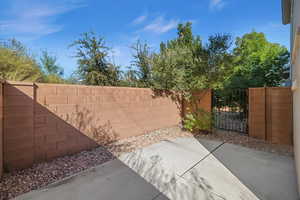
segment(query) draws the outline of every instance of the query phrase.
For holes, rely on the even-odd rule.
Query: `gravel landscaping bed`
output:
[[[40,163],[33,166],[29,168],[23,170],[19,170],[9,173],[5,173],[2,178],[0,182],[0,199],[3,200],[10,199],[19,195],[45,186],[61,179],[77,173],[84,170],[103,163],[113,159],[115,157],[102,147],[101,147],[88,151],[83,151],[74,155],[61,157],[49,162]]]
[[[24,193],[44,187],[52,183],[82,171],[96,166],[116,158],[115,155],[120,155],[121,153],[133,151],[135,149],[150,145],[158,142],[162,140],[185,136],[192,136],[190,133],[182,132],[179,128],[175,127],[155,131],[145,135],[122,140],[106,146],[107,147],[100,147],[90,150],[81,152],[73,155],[61,157],[48,162],[36,164],[30,168],[15,171],[9,173],[5,173],[0,181],[0,200],[5,200],[13,198]]]
[[[9,173],[5,173],[0,181],[0,200],[10,199],[24,193],[44,187],[49,184],[92,167],[102,164],[113,159],[122,153],[127,152],[169,139],[180,137],[194,137],[198,139],[203,139],[223,141],[236,144],[255,149],[270,152],[291,156],[293,155],[292,147],[288,146],[283,146],[268,144],[268,143],[235,133],[216,131],[211,134],[192,134],[183,130],[179,127],[173,127],[154,131],[148,134],[121,140],[106,146],[107,147],[100,147],[87,151],[83,151],[73,155],[61,157],[48,162],[37,164],[30,168],[19,170]]]
[[[182,129],[178,127],[170,127],[172,128],[167,128],[154,131],[148,134],[143,135],[134,137],[129,137],[131,138],[121,140],[114,143],[110,146],[108,147],[110,151],[111,152],[115,155],[117,156],[125,152],[129,152],[135,149],[139,149],[159,142],[165,140],[181,137],[192,137],[194,136],[190,133],[185,131],[182,131]]]
[[[255,139],[239,133],[226,131],[218,130],[214,130],[212,134],[200,134],[194,135],[194,137],[200,139],[204,139],[220,141],[234,144],[239,145],[261,151],[269,152],[274,153],[281,155],[288,156],[293,156],[293,146],[287,145],[282,145],[272,144],[266,141]]]

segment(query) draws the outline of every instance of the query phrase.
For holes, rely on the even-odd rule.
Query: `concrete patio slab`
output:
[[[207,199],[212,199],[241,200],[257,200],[258,198],[236,177],[225,167],[212,155],[209,155],[206,159],[202,161],[196,166],[184,175],[183,178],[187,180],[188,184],[192,182],[202,189],[206,195]]]
[[[249,200],[254,200],[258,198],[248,189],[217,160],[210,153],[199,141],[194,138],[176,138],[178,139],[165,141],[142,149],[138,151],[121,156],[120,159],[146,180],[152,184],[162,192],[167,197],[172,200],[221,199],[240,200],[238,199]],[[220,146],[221,142],[214,142],[206,141],[205,145],[208,146],[212,150]],[[183,180],[180,176],[187,172]],[[158,197],[158,199],[163,199],[166,197]],[[201,165],[204,161],[205,163]],[[191,172],[186,171],[191,170]]]
[[[180,177],[178,177],[173,181],[169,183],[165,191],[163,191],[163,195],[162,195],[155,199],[156,200],[164,200],[167,198],[171,200],[208,200],[206,199],[216,200],[223,199],[216,194],[212,192],[210,188],[204,187],[201,185],[194,184],[193,182],[186,180]]]
[[[133,152],[124,154],[120,156],[120,160],[113,160],[97,167],[51,185],[43,189],[20,196],[16,200],[24,200],[28,199],[41,200],[64,199],[65,200],[76,199],[131,200],[218,200],[254,200],[258,199],[265,200],[296,200],[296,187],[294,163],[292,158],[256,151],[238,146],[205,140],[198,140],[194,138],[178,138],[171,140],[166,140]]]
[[[199,142],[209,151],[211,152],[215,150],[217,148],[225,142],[220,141],[216,141],[204,139],[197,139],[198,141]]]
[[[231,144],[225,144],[213,153],[215,157],[227,167],[234,174],[250,189],[262,200],[298,200],[296,176],[296,172],[293,157],[281,156],[276,154],[259,151]]]
[[[167,140],[144,148],[133,152],[121,155],[119,158],[122,161],[128,166],[143,177],[147,181],[155,186],[161,191],[166,190],[168,183],[176,178],[176,176],[179,176],[206,156],[209,155],[210,152],[199,143],[196,139],[192,138],[178,138],[173,140]]]
[[[147,182],[120,161],[118,160],[113,160],[95,168],[84,172],[51,185],[44,189],[22,195],[16,198],[18,200],[51,200],[55,199],[70,200],[80,200],[84,199],[89,200],[97,200],[101,199],[106,200],[151,200],[157,196],[159,192],[154,186]]]

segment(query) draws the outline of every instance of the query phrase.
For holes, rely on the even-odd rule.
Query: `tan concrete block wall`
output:
[[[34,163],[73,153],[92,148],[100,144],[112,142],[116,140],[133,136],[141,135],[153,130],[176,125],[180,122],[180,111],[177,104],[168,97],[155,97],[151,89],[111,87],[99,87],[74,85],[30,84],[14,83],[5,83],[4,92],[4,112],[5,116],[4,125],[4,162],[6,167],[11,170],[18,168],[28,167]]]
[[[12,84],[4,84],[4,129],[3,139],[4,145],[4,167],[7,169],[12,169],[31,166],[34,160],[34,128],[33,123],[34,113],[34,88],[33,84],[29,83],[16,83]]]

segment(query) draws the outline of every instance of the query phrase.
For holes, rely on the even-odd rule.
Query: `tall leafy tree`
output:
[[[162,89],[173,90],[185,93],[198,89],[214,87],[218,87],[221,83],[231,67],[232,56],[229,50],[231,45],[231,39],[230,35],[224,34],[219,34],[212,36],[210,36],[207,44],[203,45],[199,36],[193,35],[191,23],[178,24],[178,37],[166,43],[161,43],[160,48],[160,52],[154,55],[153,73],[154,87]]]
[[[223,86],[223,83],[231,72],[232,70],[232,65],[234,58],[230,49],[232,45],[232,40],[230,34],[215,34],[208,37],[208,43],[203,47],[201,52],[198,54],[200,62],[200,68],[201,72],[205,77],[205,87],[214,88],[219,88]]]
[[[179,24],[177,30],[177,38],[160,44],[160,52],[154,55],[153,60],[153,73],[154,87],[160,89],[180,91],[186,91],[193,87],[192,84],[193,80],[188,78],[191,74],[193,70],[194,64],[194,53],[201,50],[201,41],[199,37],[193,37],[191,23],[187,22],[189,23],[183,24]]]
[[[138,40],[132,47],[133,51],[134,49],[133,60],[132,65],[136,67],[136,71],[135,73],[140,83],[139,86],[144,87],[150,87],[152,84],[152,59],[153,55],[150,48],[147,44],[148,43],[142,43],[142,42]],[[131,73],[134,71],[128,71]],[[127,75],[131,75],[133,74],[129,74]]]
[[[21,81],[42,81],[43,75],[42,71],[41,71],[37,62],[29,52],[27,48],[20,42],[14,39],[3,41],[0,45],[0,78],[3,79]]]
[[[83,84],[94,85],[117,85],[119,82],[120,71],[118,67],[112,64],[108,61],[110,48],[107,47],[103,38],[104,37],[98,36],[92,32],[88,32],[82,34],[80,39],[73,42],[70,46],[72,47],[76,47],[76,52],[75,57],[77,57],[78,67],[77,73],[80,80]]]
[[[168,90],[167,94],[170,94],[170,90],[176,93],[171,92],[171,97],[179,103],[179,108],[181,108],[181,96],[188,101],[189,110],[186,110],[188,114],[186,120],[184,121],[185,127],[191,130],[198,129],[204,129],[209,131],[212,123],[212,118],[211,114],[199,108],[199,99],[192,95],[194,91],[199,89],[219,87],[230,70],[232,61],[232,56],[230,51],[231,41],[230,35],[224,34],[219,34],[210,36],[207,44],[203,44],[199,36],[193,35],[191,23],[178,24],[178,36],[173,40],[167,42],[166,44],[162,43],[160,46],[160,52],[154,55],[153,62],[153,81],[155,89],[159,89]]]
[[[62,77],[64,73],[63,68],[60,67],[57,63],[57,58],[49,53],[48,51],[44,50],[43,49],[42,54],[40,60],[40,68],[42,69],[43,73],[43,80],[41,81],[48,83],[64,83],[67,81],[62,78]]]
[[[32,54],[29,51],[24,44],[23,44],[19,41],[14,38],[6,40],[2,40],[0,43],[0,46],[3,48],[9,49],[13,51],[19,56],[25,56],[31,58],[33,58]]]
[[[40,63],[41,67],[46,74],[52,74],[60,76],[63,76],[64,72],[63,68],[62,68],[57,64],[57,60],[56,56],[51,55],[48,51],[44,50],[42,51],[42,55],[40,59]]]
[[[228,78],[226,82],[225,87],[233,88],[238,87],[248,88],[249,87],[277,86],[286,81],[289,76],[289,59],[290,55],[287,49],[279,44],[268,42],[264,34],[265,33],[252,32],[246,34],[240,38],[236,38],[236,46],[233,52],[234,57],[233,72]]]

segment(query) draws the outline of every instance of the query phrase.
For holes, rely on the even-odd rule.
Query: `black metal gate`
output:
[[[214,119],[214,128],[219,129],[230,131],[238,132],[246,134],[248,133],[248,89],[224,89],[220,90],[213,90],[212,101],[212,108]]]

